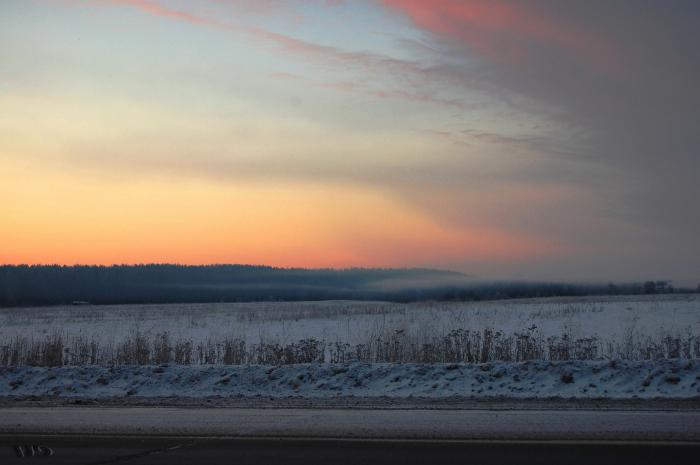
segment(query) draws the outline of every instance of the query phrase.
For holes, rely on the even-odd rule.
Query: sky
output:
[[[693,1],[306,0],[2,0],[0,14],[0,263],[112,264],[117,263],[246,263],[290,267],[432,267],[461,271],[476,279],[597,281],[659,279],[694,285],[700,281],[700,91],[700,3]]]

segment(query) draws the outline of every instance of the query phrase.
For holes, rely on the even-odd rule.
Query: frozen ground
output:
[[[535,325],[545,338],[569,332],[575,337],[588,337],[594,335],[604,338],[621,337],[630,330],[649,335],[671,332],[700,332],[700,294],[678,295],[528,299],[486,302],[400,304],[381,302],[356,302],[352,301],[192,304],[12,308],[0,308],[0,341],[6,341],[17,335],[44,335],[58,332],[67,335],[96,336],[103,340],[118,339],[138,331],[145,334],[167,332],[177,338],[190,338],[195,342],[228,337],[237,337],[247,341],[274,340],[283,344],[310,337],[353,344],[362,343],[371,335],[378,335],[397,330],[416,336],[429,333],[445,333],[458,328],[474,330],[489,328],[507,332],[523,331]]]
[[[604,362],[594,361],[467,364],[304,364],[273,367],[256,365],[242,366],[143,366],[38,368],[34,367],[0,368],[0,396],[78,397],[99,398],[122,396],[161,397],[176,396],[197,397],[262,396],[275,398],[297,396],[322,398],[340,396],[375,397],[420,397],[441,398],[452,397],[487,398],[497,396],[516,398],[605,398],[610,399],[693,398],[700,399],[700,362],[684,360],[664,360],[651,362]]]
[[[242,342],[249,354],[257,344],[257,356],[243,357],[245,363],[268,363],[260,354],[262,345],[283,347],[304,340],[320,341],[326,352],[325,361],[349,361],[359,345],[369,349],[362,361],[435,361],[433,356],[415,355],[416,350],[430,344],[440,350],[445,337],[457,331],[472,331],[467,338],[460,332],[461,344],[484,345],[484,330],[488,330],[503,342],[510,337],[510,351],[505,358],[495,356],[497,341],[489,346],[492,353],[485,360],[501,360],[595,358],[651,359],[677,356],[676,352],[687,358],[698,357],[700,350],[700,295],[678,295],[533,299],[489,302],[396,304],[383,302],[331,302],[151,305],[20,308],[0,308],[0,363],[11,365],[23,362],[2,362],[3,348],[11,352],[13,344],[26,352],[31,352],[33,342],[60,337],[63,349],[68,351],[63,363],[85,364],[91,350],[97,354],[97,363],[113,360],[129,338],[140,335],[146,342],[152,355],[156,343],[163,345],[162,335],[167,335],[168,355],[164,360],[151,356],[151,362],[171,361],[178,343],[192,352],[192,363],[220,362],[226,341]],[[517,339],[522,335],[531,336],[546,351],[550,347],[568,343],[564,357],[552,357],[547,353],[541,355],[516,356]],[[584,357],[571,354],[577,341],[581,347],[594,346],[595,351]],[[330,352],[331,347],[343,347],[343,357],[333,359]],[[206,360],[205,351],[218,352],[217,356]],[[437,361],[463,361],[458,357],[437,359]],[[85,356],[75,362],[76,355],[80,350]],[[397,347],[397,357],[389,352]],[[548,344],[550,337],[558,340]],[[289,363],[274,360],[269,363]]]

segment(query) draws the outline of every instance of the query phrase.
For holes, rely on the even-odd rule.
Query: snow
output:
[[[697,358],[700,329],[700,295],[684,295],[535,299],[489,302],[447,303],[326,302],[58,307],[0,309],[0,350],[15,338],[42,339],[57,333],[67,339],[74,336],[113,345],[137,332],[149,337],[168,332],[172,338],[199,342],[238,338],[252,345],[260,342],[284,344],[310,338],[332,343],[361,344],[387,335],[400,334],[416,345],[458,329],[479,331],[486,328],[512,334],[536,328],[542,338],[568,336],[572,338],[597,337],[601,345],[618,343],[633,335],[635,340],[659,346],[667,335],[682,335],[692,350],[683,352]],[[345,364],[318,363],[276,366],[248,365],[165,365],[123,366],[0,367],[0,396],[115,397],[126,396],[165,397],[247,396],[330,398],[337,396],[447,398],[453,396],[475,398],[497,397],[528,398],[700,398],[700,360],[689,358],[608,360],[611,351],[595,360],[508,362],[477,364],[365,363],[351,359]]]
[[[467,364],[368,364],[362,363],[332,364],[307,364],[276,366],[245,365],[237,366],[184,366],[180,365],[99,367],[95,366],[46,368],[40,367],[20,367],[0,368],[0,396],[34,396],[99,398],[121,396],[161,397],[166,396],[206,397],[211,396],[253,396],[284,397],[295,396],[319,398],[338,396],[364,396],[445,398],[455,396],[475,398],[502,397],[521,398],[608,398],[612,399],[687,398],[700,398],[700,362],[684,360],[663,360],[651,362],[614,362],[592,361]]]
[[[647,338],[657,341],[667,335],[700,335],[700,294],[684,295],[629,296],[533,299],[488,302],[422,303],[353,302],[347,301],[145,305],[15,308],[0,309],[0,347],[18,336],[38,338],[60,333],[66,341],[76,336],[88,339],[94,338],[107,345],[113,345],[137,332],[146,336],[168,332],[172,339],[190,340],[194,344],[238,338],[249,344],[264,342],[284,345],[308,338],[355,345],[400,332],[408,339],[419,343],[435,336],[440,337],[456,329],[482,331],[486,328],[511,334],[535,327],[544,339],[568,334],[572,339],[598,337],[602,342],[619,341],[633,334],[639,340]]]

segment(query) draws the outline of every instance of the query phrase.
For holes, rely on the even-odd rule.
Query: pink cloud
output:
[[[433,95],[429,92],[411,90],[421,88],[425,82],[434,81],[436,77],[450,81],[463,82],[464,76],[456,75],[445,69],[438,70],[423,67],[416,63],[370,52],[357,52],[342,50],[335,47],[313,43],[257,27],[246,26],[168,7],[154,0],[101,0],[107,4],[128,6],[152,15],[204,27],[211,27],[245,35],[285,53],[327,64],[342,66],[376,75],[386,75],[390,73],[401,79],[409,89],[381,90],[366,89],[362,86],[353,87],[346,84],[330,83],[316,85],[343,91],[360,91],[379,98],[393,97],[418,102],[424,102],[456,107],[460,107],[461,103],[454,99],[442,99]],[[290,75],[278,75],[273,77],[291,79]],[[272,8],[276,2],[266,2],[267,8]],[[334,1],[320,3],[331,5],[339,3]],[[220,0],[224,3],[240,3],[235,1]]]
[[[150,0],[107,0],[108,3],[124,5],[134,7],[154,15],[184,21],[192,24],[213,26],[226,28],[228,27],[224,24],[214,20],[204,18],[184,11],[172,9]]]
[[[382,0],[385,5],[408,16],[415,25],[436,35],[465,45],[488,59],[513,65],[527,65],[532,53],[528,45],[543,45],[555,48],[581,62],[607,72],[616,73],[620,71],[620,53],[616,46],[596,35],[579,29],[563,20],[536,10],[520,2],[509,2],[498,0]]]
[[[205,26],[228,30],[248,35],[279,47],[285,51],[303,55],[320,57],[331,60],[360,63],[384,59],[374,54],[343,51],[333,47],[316,44],[298,39],[282,34],[255,27],[249,27],[234,23],[211,18],[181,10],[168,7],[153,0],[103,0],[103,4],[122,5],[132,7],[155,16],[181,21],[201,26]]]

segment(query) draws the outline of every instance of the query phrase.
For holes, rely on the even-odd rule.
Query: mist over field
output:
[[[642,283],[621,283],[590,284],[551,282],[483,282],[459,272],[428,269],[310,269],[239,265],[185,266],[172,265],[102,266],[0,266],[0,306],[80,304],[110,304],[200,302],[290,301],[347,299],[358,300],[418,301],[431,300],[478,300],[510,298],[604,294],[648,294],[682,292],[687,293],[694,290],[682,287],[676,288],[667,281],[649,281]]]

